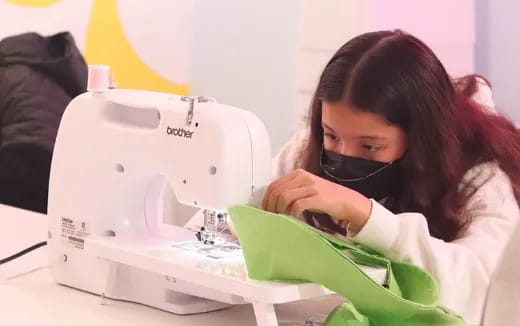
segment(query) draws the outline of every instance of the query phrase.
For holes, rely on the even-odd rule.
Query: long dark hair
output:
[[[322,74],[311,105],[309,142],[302,156],[303,168],[312,173],[323,176],[319,162],[323,139],[321,103],[343,101],[363,111],[380,114],[389,122],[403,129],[408,134],[408,149],[400,161],[403,177],[397,193],[386,200],[385,206],[395,213],[406,212],[417,212],[426,215],[431,235],[446,241],[452,241],[471,221],[465,208],[469,199],[483,182],[476,184],[477,177],[464,183],[463,177],[469,169],[485,162],[497,162],[510,179],[517,202],[520,195],[520,133],[508,119],[500,115],[490,113],[469,98],[476,89],[477,82],[475,76],[469,76],[456,82],[452,81],[441,63],[429,47],[418,39],[400,30],[365,33],[351,40],[341,47],[329,61]],[[332,224],[323,215],[319,224]]]

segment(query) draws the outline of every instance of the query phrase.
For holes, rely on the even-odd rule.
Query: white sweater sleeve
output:
[[[272,159],[272,179],[275,180],[287,174],[296,169],[301,167],[301,155],[307,143],[309,133],[308,128],[302,128],[293,134],[289,140],[281,149],[276,156]]]
[[[472,100],[481,105],[487,110],[492,113],[496,113],[496,111],[491,89],[489,85],[482,79],[478,78],[477,81],[477,89],[475,93],[471,97]]]
[[[412,213],[394,214],[375,201],[370,217],[361,231],[351,239],[377,251],[390,258],[408,261],[425,269],[437,280],[440,288],[440,303],[462,315],[469,325],[479,324],[491,275],[506,244],[520,218],[520,211],[514,196],[509,178],[495,163],[488,163],[474,168],[467,173],[469,178],[480,171],[482,177],[493,175],[472,197],[468,206],[473,221],[463,235],[450,243],[430,236],[426,220],[422,214]]]

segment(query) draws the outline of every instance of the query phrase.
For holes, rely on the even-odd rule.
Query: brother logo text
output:
[[[172,128],[168,126],[167,129],[167,134],[170,135],[182,137],[187,138],[191,138],[194,132],[186,130],[182,128]]]

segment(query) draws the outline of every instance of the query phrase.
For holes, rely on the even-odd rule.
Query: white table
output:
[[[126,325],[190,325],[256,325],[253,309],[250,305],[236,306],[225,310],[195,315],[184,316],[168,313],[154,308],[132,303],[109,300],[103,306],[97,296],[60,285],[54,283],[47,267],[47,248],[43,247],[16,260],[0,266],[0,325],[34,325],[73,326],[94,325],[98,326],[109,325],[113,326]],[[41,241],[45,241],[47,236],[47,216],[0,205],[0,257],[3,258]],[[311,317],[315,320],[327,315],[342,299],[334,296],[329,296],[319,300],[310,300],[276,306],[280,325],[301,325],[306,318]]]

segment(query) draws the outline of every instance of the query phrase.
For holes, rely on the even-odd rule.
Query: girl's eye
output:
[[[381,147],[376,145],[372,145],[366,144],[361,146],[363,147],[362,148],[367,151],[371,152],[375,152],[379,150]]]
[[[326,137],[333,141],[337,141],[339,139],[333,134],[329,133],[325,133],[325,137]]]

